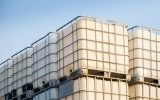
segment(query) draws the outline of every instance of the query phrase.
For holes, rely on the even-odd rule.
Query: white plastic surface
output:
[[[11,82],[12,84],[12,75],[11,77],[12,73],[12,69],[11,68],[12,64],[12,60],[8,60],[6,61],[2,64],[0,66],[0,97],[3,96],[11,91],[12,89]]]
[[[59,77],[61,77],[65,75],[70,75],[71,71],[68,70],[72,70],[73,71],[78,69],[79,68],[92,69],[109,71],[114,72],[118,72],[127,74],[128,72],[129,67],[128,56],[128,41],[127,30],[124,26],[107,24],[102,23],[98,22],[94,22],[94,21],[89,19],[85,20],[82,19],[75,22],[66,28],[62,29],[63,30],[58,31],[59,36],[58,47],[58,71]]]
[[[33,59],[32,58],[33,62],[33,75],[32,73],[33,84],[34,88],[38,87],[42,87],[43,83],[43,82],[47,82],[52,79],[56,79],[58,78],[57,71],[57,46],[56,41],[57,43],[57,38],[58,38],[56,33],[52,33],[50,34],[41,40],[40,40],[36,43],[32,45],[33,47],[33,57],[32,55]]]
[[[143,84],[135,84],[137,85],[133,85],[129,87],[129,90],[130,100],[143,100],[143,98],[146,100],[151,100],[149,99],[154,100],[159,100],[160,98],[160,87],[156,86],[149,84],[151,85]]]
[[[26,84],[27,83],[31,83],[32,81],[32,57],[31,57],[33,53],[33,49],[32,48],[28,48],[24,50],[17,54],[12,57],[13,61],[13,67],[12,65],[13,74],[12,76],[13,80],[12,85],[13,89],[17,89],[17,95],[21,95],[23,93],[22,90],[22,86]]]
[[[106,80],[101,78],[87,77],[81,77],[79,78],[74,80],[73,87],[73,94],[62,98],[59,100],[73,100],[70,98],[74,98],[74,100],[129,100],[128,93],[128,83],[126,82],[115,80],[116,81]]]
[[[130,71],[129,71],[132,77],[142,76],[144,77],[155,78],[159,79],[160,77],[160,64],[159,66],[160,60],[160,55],[159,51],[160,51],[159,45],[160,43],[158,39],[160,38],[160,35],[157,34],[159,34],[157,30],[157,33],[152,30],[141,27],[136,27],[138,28],[135,28],[131,31],[129,33],[129,55],[130,67]]]

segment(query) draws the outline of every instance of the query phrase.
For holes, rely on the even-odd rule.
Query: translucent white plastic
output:
[[[158,31],[143,27],[138,27],[131,29],[129,32],[129,53],[130,69],[130,73],[132,77],[136,77],[139,76],[153,78],[160,79],[160,47],[159,49],[160,44],[159,37],[160,39],[159,31]]]
[[[128,57],[128,37],[127,30],[124,25],[120,25],[116,24],[115,25],[102,22],[101,23],[92,19],[83,18],[83,19],[78,20],[67,27],[58,31],[57,31],[59,35],[58,48],[58,73],[60,77],[64,76],[65,75],[70,75],[71,72],[80,68],[87,69],[91,69],[107,71],[127,74],[128,72],[129,66]]]
[[[21,95],[23,93],[22,90],[22,86],[26,84],[27,83],[31,83],[32,81],[32,57],[31,57],[33,53],[33,49],[31,48],[27,48],[18,53],[13,56],[12,55],[13,62],[12,71],[13,69],[13,74],[12,76],[13,80],[12,85],[13,89],[17,89],[17,95]]]
[[[160,88],[157,84],[157,87],[156,85],[146,84],[136,84],[129,87],[129,92],[130,100],[160,100]]]
[[[11,69],[12,65],[12,60],[7,60],[1,64],[0,65],[0,97],[3,96],[11,91],[12,89],[11,82],[12,84],[12,75],[11,77],[12,73],[12,67]]]
[[[32,43],[33,50],[33,54],[32,58],[33,62],[33,72],[32,76],[33,84],[34,88],[41,87],[42,87],[43,83],[43,82],[47,82],[52,79],[56,79],[58,78],[57,71],[57,43],[56,45],[57,39],[57,34],[55,33],[50,33],[44,37],[40,40],[39,40],[33,44]]]
[[[85,76],[74,80],[73,83],[73,91],[72,95],[67,96],[59,99],[62,100],[73,100],[71,99],[76,100],[129,100],[128,87],[128,83],[124,81],[118,80],[117,79],[115,80],[108,79],[108,80],[101,78],[89,77],[85,77]],[[64,90],[65,92],[65,89]]]

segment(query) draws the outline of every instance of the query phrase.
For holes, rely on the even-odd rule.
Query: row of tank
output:
[[[160,99],[160,31],[158,30],[145,27],[141,26],[138,26],[128,29],[126,24],[104,19],[82,16],[77,17],[58,29],[57,29],[55,33],[51,32],[45,36],[35,42],[30,46],[15,54],[9,59],[0,64],[0,100],[24,100],[28,99],[41,100],[130,100],[156,100]]]

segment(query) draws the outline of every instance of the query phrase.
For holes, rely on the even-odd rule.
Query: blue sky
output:
[[[102,18],[119,21],[128,24],[129,28],[135,25],[142,25],[155,28],[160,29],[160,0],[0,0],[0,62],[1,62],[13,55],[15,53],[29,45],[36,40],[43,36],[49,32],[53,32],[68,21],[79,15],[93,16],[96,17]]]

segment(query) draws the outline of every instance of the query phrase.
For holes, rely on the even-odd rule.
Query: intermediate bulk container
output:
[[[160,43],[160,31],[154,29],[148,28],[141,26],[137,26],[139,27],[134,27],[130,29],[129,30],[129,53],[130,69],[129,71],[131,75],[133,78],[140,77],[145,77],[149,78],[160,79],[160,52],[159,54],[160,48],[159,49]]]
[[[140,84],[136,84],[129,86],[129,92],[130,100],[160,100],[160,85],[156,85],[148,83],[138,83]]]
[[[10,59],[9,59],[5,61],[0,64],[0,97],[5,95],[10,92],[11,92],[12,88],[11,84],[12,82],[12,76],[11,78],[12,72],[12,66],[11,68],[12,64],[12,60]]]
[[[32,75],[33,85],[34,88],[41,87],[47,82],[52,79],[56,79],[58,78],[57,71],[57,43],[56,45],[57,39],[57,34],[55,33],[50,32],[49,34],[48,34],[44,37],[40,39],[32,44],[33,50],[32,61],[33,59],[33,71]]]
[[[33,51],[31,47],[28,47],[20,51],[12,56],[13,62],[12,71],[13,69],[13,74],[12,76],[13,80],[12,85],[13,89],[17,89],[17,95],[19,95],[23,94],[22,90],[22,86],[28,83],[31,83],[32,81],[32,59],[31,54],[32,56]]]
[[[50,88],[46,90],[44,90],[41,92],[40,92],[33,97],[33,100],[58,100],[58,88]]]
[[[63,82],[65,83],[60,84],[59,89],[59,100],[129,100],[128,88],[128,84],[127,81],[118,79],[110,79],[102,77],[92,76],[80,76],[80,77]]]
[[[59,77],[68,76],[70,75],[70,73],[78,69],[89,69],[102,71],[113,72],[124,74],[128,74],[128,68],[129,70],[128,61],[128,35],[126,25],[113,21],[105,20],[96,18],[80,16],[74,19],[68,23],[57,30],[58,35],[59,33],[58,48],[58,71]]]

